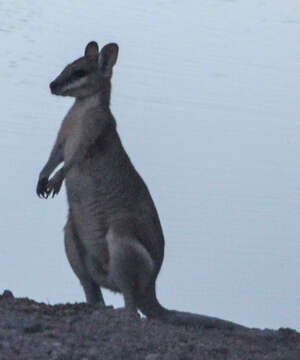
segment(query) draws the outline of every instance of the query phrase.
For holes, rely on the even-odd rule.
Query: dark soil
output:
[[[36,359],[59,360],[109,360],[113,359],[170,360],[208,359],[229,360],[254,360],[258,359],[271,360],[283,359],[288,360],[300,360],[300,333],[290,329],[269,330],[247,329],[240,331],[234,330],[194,328],[182,326],[167,325],[157,320],[148,320],[128,315],[123,309],[103,308],[93,306],[82,303],[49,305],[24,298],[15,298],[10,291],[5,291],[0,297],[0,360]]]

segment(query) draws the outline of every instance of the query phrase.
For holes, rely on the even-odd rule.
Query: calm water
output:
[[[104,5],[97,1],[84,2],[77,0],[51,2],[12,0],[0,4],[1,75],[1,98],[0,147],[2,156],[1,201],[0,292],[7,287],[18,296],[26,296],[49,303],[83,301],[83,293],[67,262],[64,252],[62,231],[67,213],[65,192],[54,200],[42,201],[35,196],[35,184],[40,170],[47,158],[62,119],[72,100],[50,96],[48,84],[68,62],[82,55],[87,41],[97,40],[101,46],[110,41],[119,42],[120,54],[113,80],[112,110],[117,119],[123,141],[134,163],[148,184],[159,210],[167,242],[165,262],[158,283],[158,292],[161,302],[168,307],[193,311],[230,319],[249,326],[272,327],[288,326],[300,330],[300,225],[300,109],[299,102],[300,80],[300,10],[298,1],[260,0],[247,1],[211,0],[182,2],[174,0],[152,2],[111,0]],[[119,307],[122,303],[121,296],[105,293],[107,302]]]

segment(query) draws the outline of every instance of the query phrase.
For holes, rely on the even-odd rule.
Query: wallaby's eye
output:
[[[72,76],[75,80],[76,79],[83,77],[87,75],[87,74],[88,73],[83,70],[79,70],[75,71],[72,75]]]

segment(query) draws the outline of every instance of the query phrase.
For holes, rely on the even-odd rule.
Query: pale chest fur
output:
[[[88,145],[89,137],[86,135],[90,132],[92,135],[93,131],[92,126],[94,126],[93,116],[93,112],[90,106],[92,104],[79,104],[81,105],[75,103],[69,111],[65,118],[63,122],[62,129],[63,136],[65,140],[64,147],[64,161],[67,162],[75,155],[78,150],[79,152],[82,145]]]

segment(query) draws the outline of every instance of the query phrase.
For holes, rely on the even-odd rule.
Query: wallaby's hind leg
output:
[[[69,219],[65,227],[65,248],[68,260],[73,270],[79,279],[82,286],[84,290],[87,303],[94,304],[105,305],[103,296],[101,291],[99,285],[95,283],[89,274],[83,259],[85,251],[78,237],[75,232],[70,219]]]
[[[124,297],[125,308],[131,312],[137,312],[137,299],[147,286],[151,278],[153,270],[153,263],[149,253],[147,251],[139,241],[129,234],[125,236],[115,229],[111,229],[107,235],[107,240],[110,260],[109,263],[109,276],[112,282],[117,285]]]
[[[89,280],[85,279],[80,281],[82,285],[84,290],[87,303],[92,304],[106,305],[105,304],[104,299],[101,291],[99,286],[94,282],[90,278]]]

